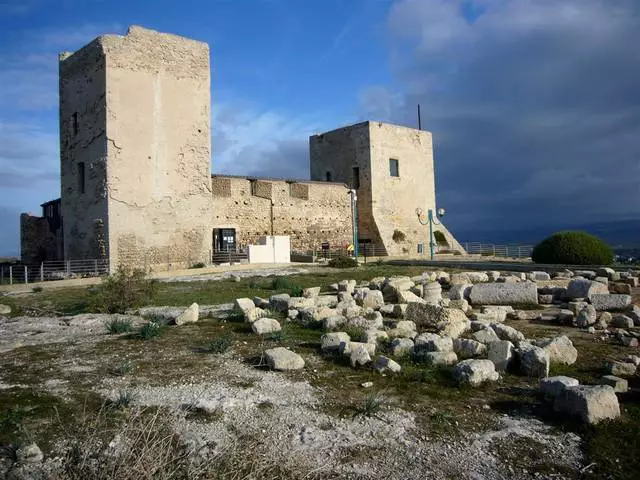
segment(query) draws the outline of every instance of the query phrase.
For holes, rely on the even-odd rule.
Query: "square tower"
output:
[[[358,222],[360,242],[370,242],[385,249],[388,255],[418,254],[418,243],[428,249],[428,228],[420,224],[416,210],[420,209],[425,213],[436,208],[432,133],[421,130],[379,122],[368,121],[310,137],[310,168],[312,180],[345,182],[358,191]],[[443,232],[452,248],[457,249],[459,245],[442,224],[435,229]]]
[[[124,35],[103,35],[73,54],[60,54],[60,114],[62,213],[64,224],[65,259],[108,258],[111,268],[122,262],[132,265],[154,265],[208,263],[210,258],[212,205],[210,171],[211,151],[210,128],[210,73],[208,44],[193,40],[134,26]]]

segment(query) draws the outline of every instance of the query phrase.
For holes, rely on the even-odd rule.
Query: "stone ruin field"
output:
[[[342,271],[318,266],[304,271],[258,272],[228,275],[223,278],[156,283],[148,305],[118,314],[92,313],[92,300],[99,288],[63,288],[0,296],[0,478],[17,479],[151,478],[290,479],[340,478],[363,479],[413,479],[638,478],[640,470],[640,307],[638,271],[565,271],[557,273],[467,272],[372,264]]]

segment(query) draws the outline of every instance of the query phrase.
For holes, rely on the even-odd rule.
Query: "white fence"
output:
[[[521,245],[517,244],[513,245],[500,245],[476,242],[465,242],[461,244],[468,254],[473,254],[485,256],[512,258],[529,258],[534,247],[530,245]]]
[[[77,278],[96,277],[109,274],[109,267],[108,260],[104,259],[91,259],[89,260],[76,260],[44,262],[38,265],[6,265],[0,266],[0,284],[26,284],[36,282]]]

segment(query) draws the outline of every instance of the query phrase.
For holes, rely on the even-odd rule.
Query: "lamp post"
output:
[[[354,256],[357,260],[359,254],[358,235],[357,210],[357,191],[354,189],[350,189],[348,193],[351,195],[352,222],[353,241],[354,251]]]
[[[430,260],[434,260],[434,255],[435,245],[433,233],[433,225],[440,225],[434,217],[432,208],[428,210],[426,221],[423,210],[421,208],[417,208],[416,211],[420,224],[425,225],[429,224],[429,240],[430,256]],[[437,210],[437,216],[442,218],[445,214],[445,210],[441,208]]]

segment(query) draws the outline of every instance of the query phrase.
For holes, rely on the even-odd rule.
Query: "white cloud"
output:
[[[295,178],[309,178],[308,137],[323,130],[321,120],[312,116],[298,116],[285,112],[270,110],[261,110],[259,107],[243,101],[232,101],[214,104],[212,110],[212,128],[213,172],[220,173]]]

